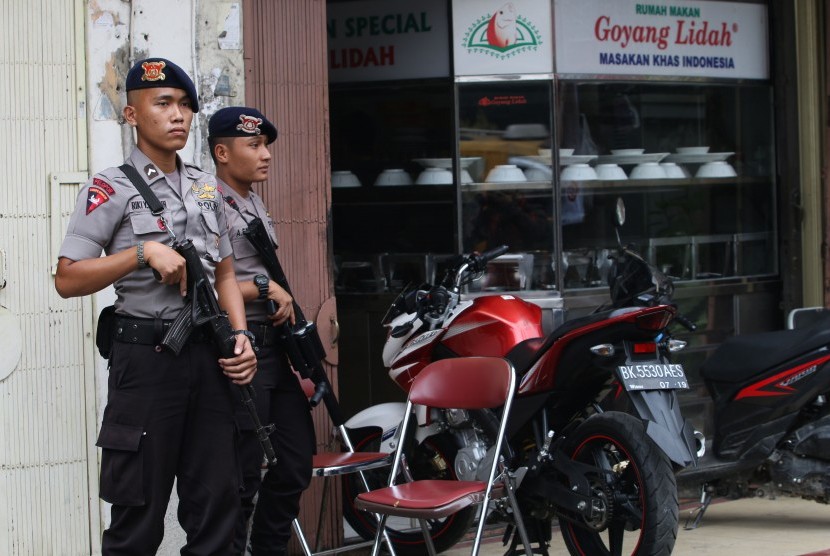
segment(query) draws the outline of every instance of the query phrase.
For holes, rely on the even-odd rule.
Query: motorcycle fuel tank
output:
[[[462,312],[452,321],[439,342],[458,356],[491,356],[502,357],[520,342],[532,338],[543,337],[542,322],[542,315],[540,307],[511,294],[491,295],[474,298],[471,306]]]

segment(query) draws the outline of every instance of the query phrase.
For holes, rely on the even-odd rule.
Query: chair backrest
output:
[[[439,360],[428,365],[417,375],[410,389],[409,398],[412,403],[439,408],[475,409],[496,407],[504,404],[510,394],[513,374],[513,368],[510,362],[504,359],[495,357],[464,357]]]

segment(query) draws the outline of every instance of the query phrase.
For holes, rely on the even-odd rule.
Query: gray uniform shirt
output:
[[[133,247],[141,240],[160,242],[170,246],[171,242],[158,217],[152,214],[147,203],[119,168],[111,167],[95,175],[80,191],[59,255],[75,261],[99,257],[103,249],[107,256]],[[171,183],[146,155],[136,148],[126,161],[138,170],[164,207],[163,218],[180,240],[191,239],[202,258],[203,267],[214,285],[216,264],[231,253],[222,194],[214,176],[176,159],[182,182],[177,186]],[[185,304],[177,285],[165,285],[155,280],[151,268],[147,267],[130,273],[115,282],[116,312],[136,317],[173,319]]]
[[[243,233],[247,228],[247,222],[256,217],[261,219],[273,243],[277,245],[274,223],[261,198],[251,190],[247,197],[243,197],[232,188],[217,178],[224,195],[233,199],[240,212],[226,204],[226,217],[233,251],[234,269],[238,280],[243,282],[248,280],[252,281],[254,276],[258,274],[269,275],[261,259],[254,248]],[[256,299],[245,303],[246,314],[249,321],[267,322],[267,313],[265,300]]]

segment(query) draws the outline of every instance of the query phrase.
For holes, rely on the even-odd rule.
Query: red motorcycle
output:
[[[614,306],[567,322],[547,335],[543,334],[541,308],[509,293],[462,298],[463,287],[483,275],[488,262],[508,250],[504,246],[484,253],[461,255],[451,262],[442,281],[403,292],[391,306],[383,322],[389,333],[382,355],[390,377],[406,392],[413,378],[432,360],[464,356],[499,356],[512,361],[520,380],[508,425],[508,447],[504,460],[518,483],[517,494],[530,541],[540,544],[537,550],[546,555],[554,518],[572,555],[669,554],[674,546],[679,517],[675,470],[696,463],[699,441],[690,424],[681,416],[675,390],[689,388],[681,365],[669,363],[667,354],[686,344],[667,335],[666,327],[678,316],[674,306],[660,302],[670,294],[671,282],[652,279],[650,292],[632,291],[641,278],[623,260],[633,252],[624,249],[609,276]],[[420,408],[418,414],[417,444],[408,449],[408,463],[413,477],[477,480],[481,463],[492,456],[493,417],[492,413]],[[357,434],[356,449],[393,451],[404,404],[388,403],[365,409],[346,423]],[[477,516],[469,508],[429,524],[436,551],[444,551],[461,539]],[[374,517],[354,510],[352,500],[361,487],[350,475],[344,481],[344,516],[361,537],[372,538],[376,524]],[[425,554],[421,529],[407,522],[387,524],[398,553]],[[509,523],[504,542],[514,528],[509,509],[497,503],[485,519]],[[382,470],[370,478],[373,487],[386,483]],[[513,535],[511,551],[516,552],[519,536]],[[620,204],[618,222],[623,222],[624,207]]]

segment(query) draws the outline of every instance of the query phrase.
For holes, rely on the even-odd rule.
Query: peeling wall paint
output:
[[[240,105],[244,103],[244,63],[241,42],[242,25],[241,2],[223,1],[199,1],[197,12],[197,22],[195,26],[197,59],[199,67],[199,78],[197,84],[201,102],[200,118],[204,123],[198,131],[201,144],[205,146],[201,151],[201,159],[195,162],[205,169],[212,172],[213,164],[207,148],[207,121],[218,109],[228,106]],[[228,48],[229,39],[235,32],[239,37],[239,48]]]

